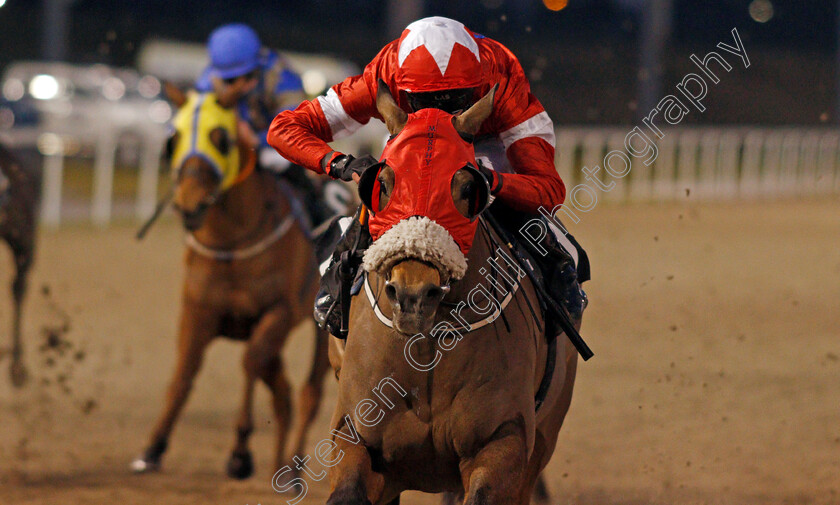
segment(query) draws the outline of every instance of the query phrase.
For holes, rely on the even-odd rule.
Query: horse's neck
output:
[[[271,214],[275,214],[279,211],[280,200],[273,184],[264,180],[264,173],[255,172],[247,178],[228,189],[208,211],[204,224],[195,234],[197,239],[208,246],[217,245],[222,246],[259,239],[276,225],[276,219],[271,219]]]

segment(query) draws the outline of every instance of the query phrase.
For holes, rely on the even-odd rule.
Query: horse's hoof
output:
[[[24,364],[19,362],[13,362],[10,368],[10,372],[11,382],[14,387],[19,388],[23,387],[29,379],[28,372]]]
[[[166,450],[168,442],[164,439],[152,443],[141,456],[131,462],[130,467],[133,472],[139,474],[156,472],[160,470],[162,456]]]
[[[236,451],[235,449],[232,453],[228,461],[226,470],[229,477],[240,480],[249,478],[253,475],[254,469],[253,460],[251,452],[247,450],[243,451]]]
[[[147,456],[137,458],[131,462],[130,467],[133,473],[140,474],[158,472],[161,466],[159,459],[148,458]]]

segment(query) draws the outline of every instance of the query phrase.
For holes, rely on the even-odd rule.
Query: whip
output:
[[[502,228],[490,212],[486,212],[481,215],[486,218],[503,239],[517,261],[528,276],[537,292],[541,295],[545,302],[548,310],[552,312],[557,318],[560,326],[571,342],[585,361],[591,358],[594,354],[583,339],[580,334],[574,326],[566,310],[554,300],[544,287],[535,277],[533,273],[530,269],[526,260],[519,251],[513,244],[513,240],[505,229]]]
[[[165,195],[157,203],[153,213],[141,227],[136,234],[136,238],[138,241],[143,239],[151,227],[170,203],[174,196],[174,186],[171,186]]]

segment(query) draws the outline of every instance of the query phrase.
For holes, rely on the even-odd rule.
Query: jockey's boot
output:
[[[513,234],[518,242],[522,244],[537,264],[541,274],[545,290],[551,298],[566,310],[572,323],[579,322],[588,303],[587,297],[580,284],[589,279],[589,263],[587,255],[571,234],[565,233],[567,248],[573,248],[578,258],[577,266],[571,254],[558,240],[556,233],[563,233],[552,225],[542,216],[519,213],[508,208],[495,205],[490,209],[495,217],[508,232]],[[540,220],[545,231],[537,243],[533,242],[533,236],[522,235],[523,228],[535,218]],[[558,324],[548,317],[549,331],[560,333]]]
[[[346,338],[340,331],[343,313],[350,307],[343,307],[341,301],[342,280],[348,290],[357,276],[364,252],[372,241],[367,226],[361,224],[358,211],[353,217],[342,217],[333,219],[326,231],[320,236],[316,244],[317,255],[320,263],[321,279],[314,306],[314,318],[319,326],[338,338]],[[345,296],[345,300],[350,298]]]
[[[539,264],[546,283],[545,287],[548,294],[566,310],[572,323],[576,324],[580,322],[584,310],[588,304],[588,299],[580,283],[588,279],[589,264],[586,254],[571,235],[566,235],[578,254],[578,263],[577,267],[570,253],[560,243],[554,233],[548,232],[542,242],[543,249],[548,251],[547,255],[534,254],[533,256]],[[558,334],[561,330],[555,327],[559,324],[549,319],[549,323],[554,325],[553,331]],[[579,274],[583,270],[585,277],[581,279]]]
[[[588,303],[588,299],[580,283],[588,278],[579,279],[579,270],[589,271],[588,259],[583,251],[572,238],[572,244],[577,250],[579,264],[576,268],[575,262],[570,253],[562,246],[553,233],[549,231],[541,240],[538,247],[528,239],[520,240],[538,265],[546,293],[558,304],[566,310],[572,323],[576,324],[581,320],[583,312]],[[548,331],[556,335],[563,331],[550,311],[547,318]]]
[[[566,309],[572,323],[577,323],[581,320],[583,312],[588,304],[588,299],[578,279],[578,271],[574,263],[565,251],[557,244],[558,249],[569,259],[551,259],[541,266],[546,284],[546,290],[553,299]],[[551,252],[546,258],[552,256]]]

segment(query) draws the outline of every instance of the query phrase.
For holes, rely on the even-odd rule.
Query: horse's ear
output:
[[[468,109],[454,119],[454,125],[457,131],[472,136],[476,135],[481,125],[489,116],[492,112],[494,103],[494,97],[499,85],[497,83],[488,93]]]
[[[407,115],[397,104],[389,89],[388,85],[380,78],[377,85],[376,107],[382,117],[391,135],[395,135],[401,131],[405,125],[407,120]]]
[[[172,83],[168,81],[164,81],[163,86],[165,96],[170,103],[177,108],[181,108],[186,102],[186,94],[179,87]]]

